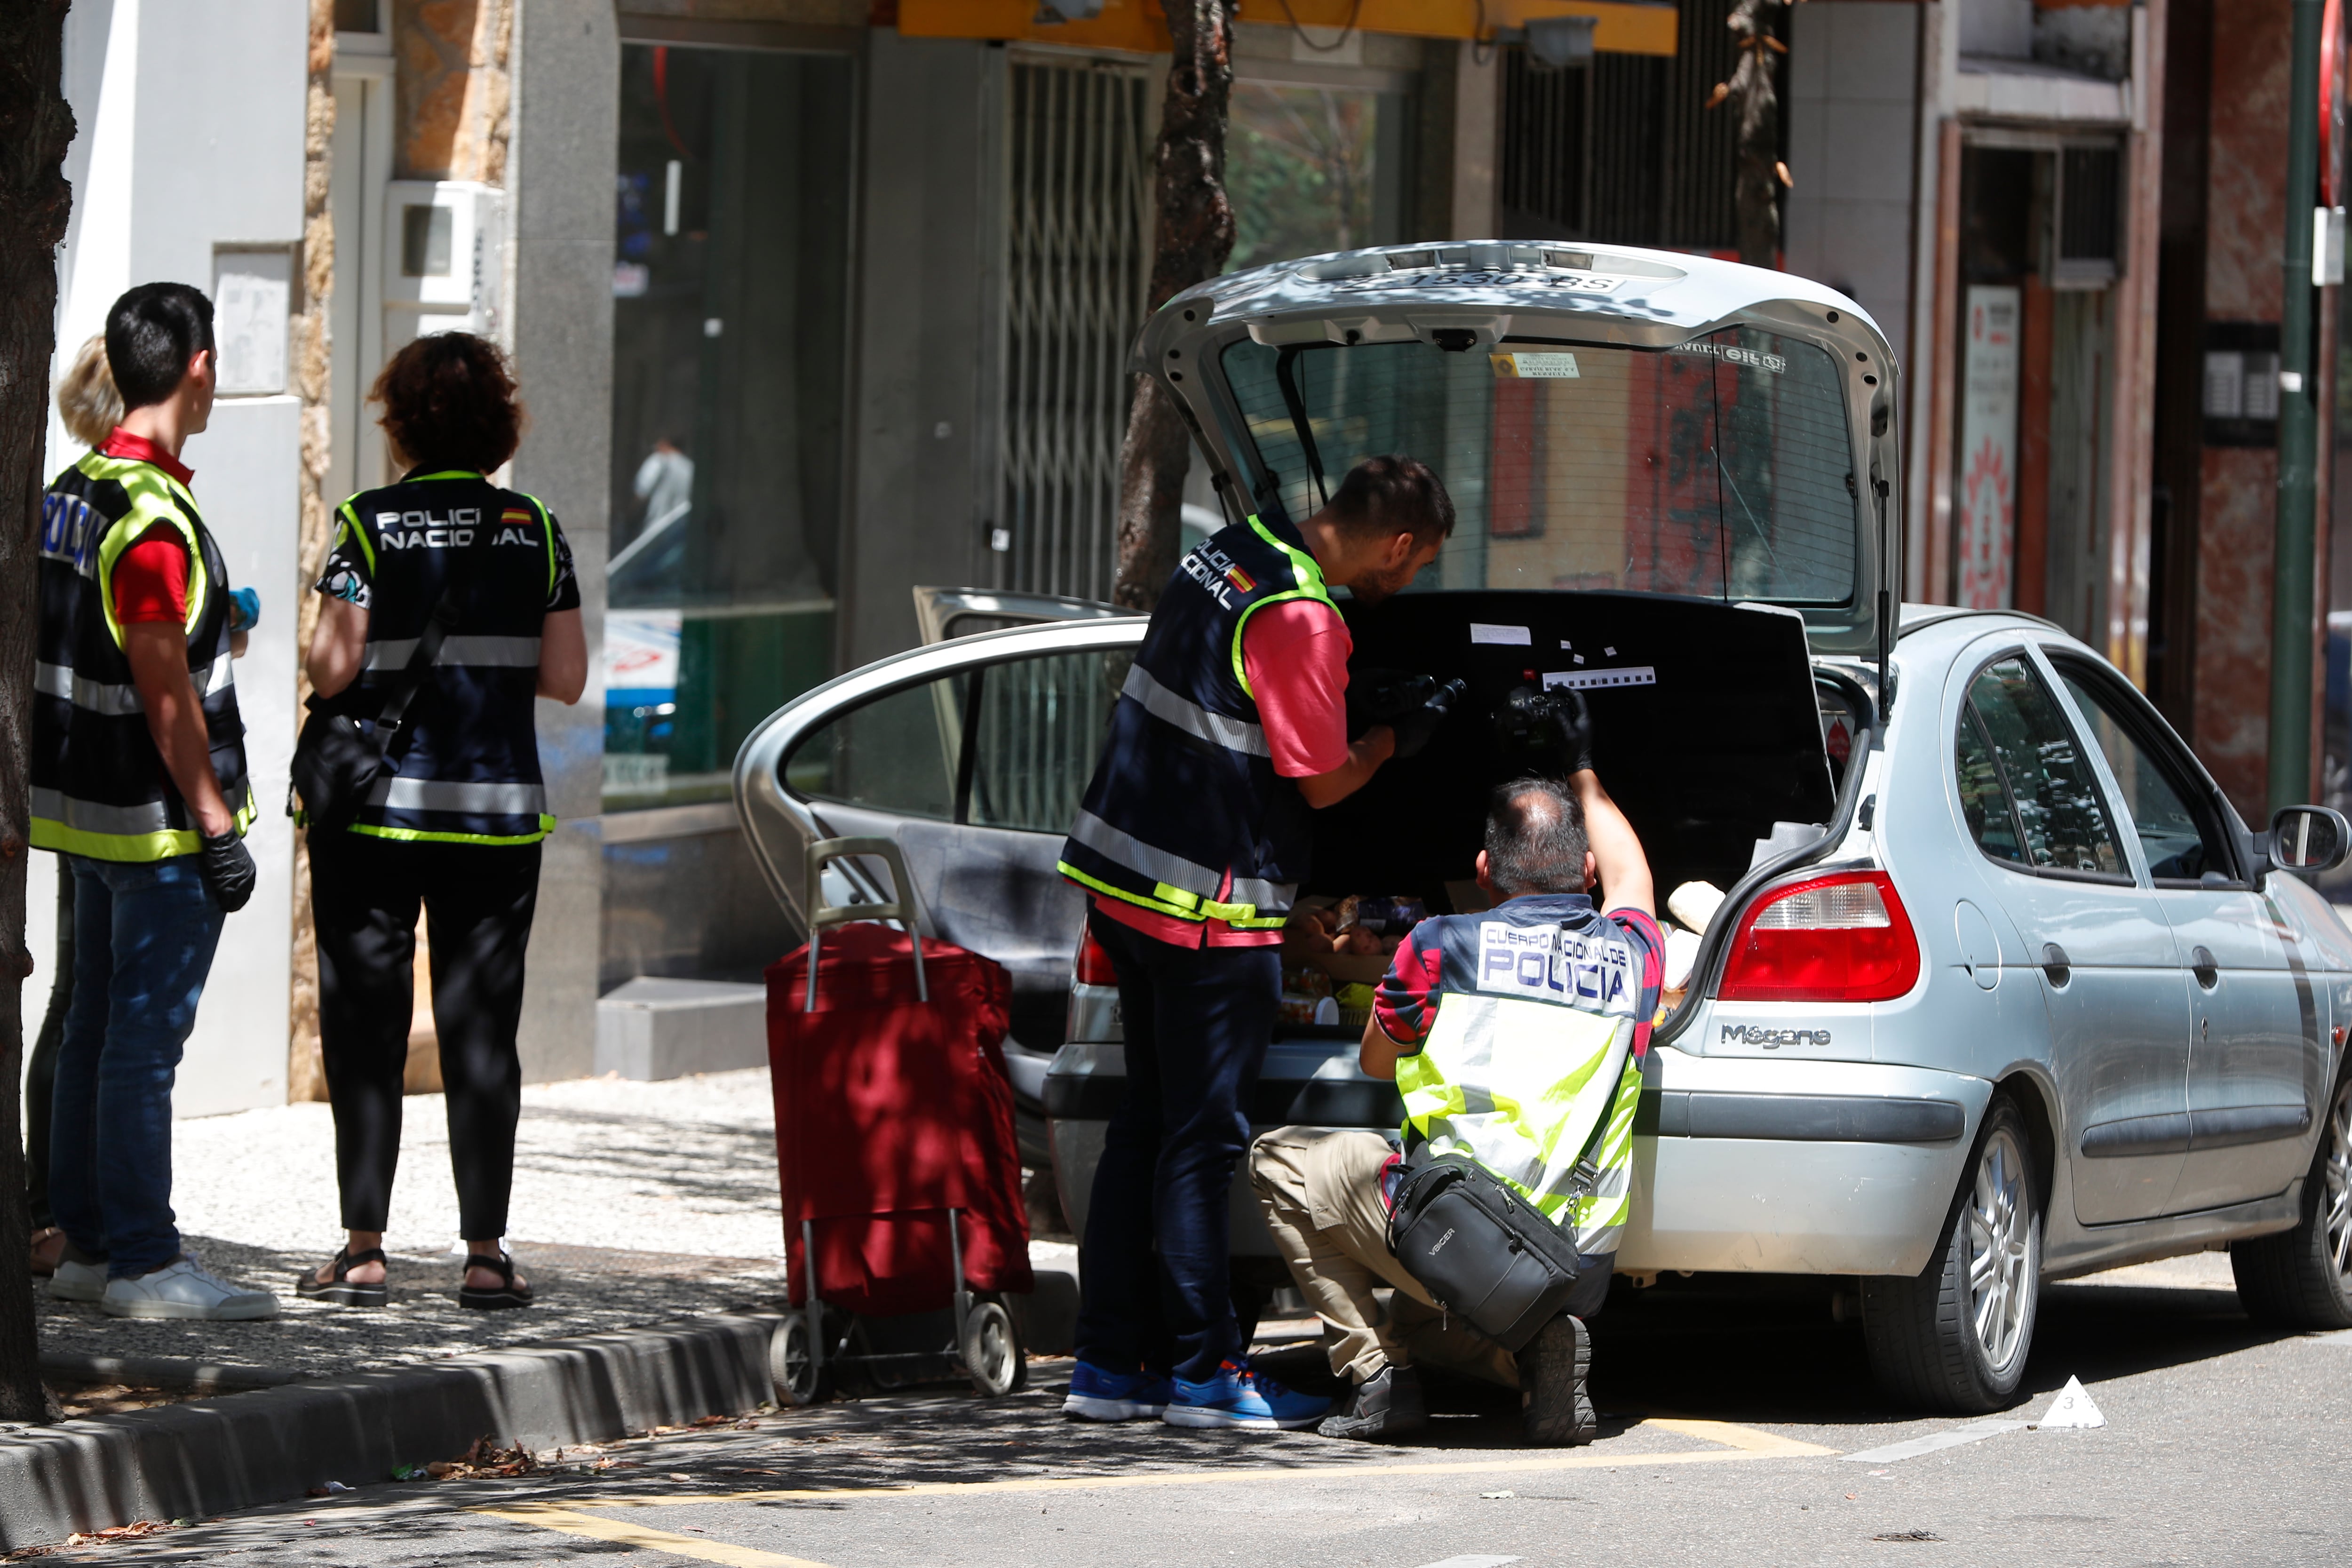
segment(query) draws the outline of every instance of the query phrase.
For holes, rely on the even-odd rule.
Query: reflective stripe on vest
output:
[[[126,551],[159,524],[171,529],[188,554],[185,658],[205,727],[214,773],[240,836],[255,818],[231,661],[225,563],[187,489],[152,465],[91,452],[58,476],[44,495],[36,591],[40,602],[29,748],[32,845],[118,862],[145,862],[195,853],[201,846],[194,818],[163,764],[135,683],[113,601],[113,572]]]
[[[425,685],[415,700],[396,777],[378,781],[349,830],[364,836],[405,840],[485,844],[534,843],[552,829],[536,744],[535,699],[542,624],[557,566],[552,530],[544,508],[533,498],[496,488],[478,473],[454,471],[419,475],[350,499],[338,510],[339,539],[355,540],[371,570],[369,632],[352,710],[373,711],[383,687],[406,668],[451,572],[466,562],[457,624],[441,644]]]
[[[1633,1050],[1642,991],[1642,956],[1616,926],[1589,910],[1559,910],[1546,899],[1479,915],[1441,917],[1416,929],[1415,947],[1433,942],[1444,951],[1444,977],[1432,1028],[1420,1052],[1399,1058],[1396,1080],[1405,1103],[1407,1140],[1425,1139],[1435,1152],[1465,1152],[1559,1224],[1574,1224],[1579,1252],[1592,1257],[1614,1251],[1630,1200],[1631,1130],[1642,1079]],[[1569,1213],[1579,1163],[1599,1128],[1589,1159],[1598,1173],[1589,1194]]]
[[[1311,839],[1309,814],[1295,781],[1277,775],[1245,668],[1241,640],[1249,617],[1267,605],[1299,598],[1331,605],[1314,558],[1290,538],[1287,521],[1276,513],[1221,531],[1185,554],[1169,583],[1114,706],[1107,744],[1057,864],[1062,875],[1097,893],[1179,919],[1272,930],[1284,922],[1307,868]]]

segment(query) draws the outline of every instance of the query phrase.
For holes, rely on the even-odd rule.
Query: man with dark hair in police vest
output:
[[[253,605],[233,598],[222,554],[198,513],[180,451],[209,422],[215,376],[211,304],[194,287],[161,282],[130,289],[108,313],[106,357],[126,411],[118,428],[55,481],[44,497],[38,580],[40,616],[30,768],[33,845],[60,852],[75,882],[75,986],[57,1066],[51,1109],[50,1199],[68,1242],[49,1292],[120,1317],[237,1320],[274,1317],[277,1298],[222,1282],[182,1251],[170,1201],[171,1089],[226,919],[251,897],[256,868],[241,841],[254,816],[231,665],[233,644]]]
[[[1229,1293],[1228,1203],[1234,1168],[1250,1136],[1243,1104],[1262,1066],[1280,1003],[1280,931],[1307,867],[1311,812],[1353,795],[1389,759],[1419,752],[1446,714],[1445,689],[1349,742],[1346,706],[1350,636],[1328,591],[1345,586],[1359,603],[1374,604],[1404,588],[1437,554],[1455,519],[1439,478],[1417,459],[1385,455],[1358,464],[1320,510],[1295,527],[1273,505],[1191,550],[1170,579],[1113,710],[1108,742],[1064,850],[1060,871],[1090,892],[1089,932],[1116,967],[1124,1022],[1127,1089],[1097,1165],[1083,1240],[1082,1303],[1066,1414],[1096,1421],[1150,1418],[1196,1427],[1297,1427],[1315,1424],[1328,1405],[1251,1370]]]

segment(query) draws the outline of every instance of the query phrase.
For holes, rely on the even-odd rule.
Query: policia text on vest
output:
[[[457,577],[457,616],[409,708],[408,724],[394,743],[396,768],[377,782],[349,830],[380,838],[484,844],[535,843],[553,829],[536,742],[533,698],[539,684],[543,619],[581,604],[567,542],[538,499],[496,488],[477,472],[455,470],[411,475],[394,486],[353,497],[338,510],[338,528],[319,589],[369,611],[360,678],[333,700],[341,710],[365,720],[380,713],[389,689],[400,683],[444,590]]]

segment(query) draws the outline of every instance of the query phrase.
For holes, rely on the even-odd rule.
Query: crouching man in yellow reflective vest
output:
[[[1370,1131],[1284,1128],[1261,1136],[1251,1150],[1250,1173],[1269,1226],[1299,1286],[1329,1329],[1331,1367],[1350,1384],[1348,1397],[1319,1427],[1325,1436],[1370,1439],[1402,1435],[1426,1422],[1415,1362],[1448,1366],[1520,1391],[1526,1434],[1539,1444],[1589,1442],[1595,1422],[1584,1384],[1590,1350],[1584,1324],[1604,1300],[1629,1202],[1632,1134],[1651,1021],[1657,1008],[1664,953],[1648,862],[1630,825],[1588,767],[1563,782],[1523,778],[1493,794],[1476,877],[1493,909],[1423,921],[1401,945],[1378,991],[1359,1058],[1368,1075],[1397,1080],[1407,1108],[1402,1142],[1468,1154],[1575,1235],[1583,1268],[1566,1310],[1516,1355],[1442,1310],[1388,1249],[1386,1229],[1403,1157],[1397,1141]],[[1587,1196],[1570,1194],[1574,1171],[1584,1157],[1601,1173]],[[1384,1313],[1373,1292],[1385,1285],[1396,1293]]]

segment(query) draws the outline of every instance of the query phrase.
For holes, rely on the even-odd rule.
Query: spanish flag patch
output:
[[[537,521],[532,513],[525,509],[507,509],[501,511],[501,522],[520,524],[527,526]]]
[[[1224,576],[1234,588],[1244,593],[1252,592],[1257,584],[1255,580],[1237,564],[1229,568]]]

